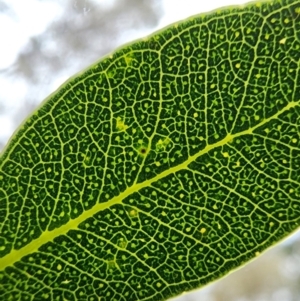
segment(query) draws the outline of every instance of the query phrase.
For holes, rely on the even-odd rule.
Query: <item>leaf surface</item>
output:
[[[240,266],[299,227],[300,217],[300,106],[300,3],[294,0],[281,0],[219,10],[205,15],[200,15],[170,26],[151,36],[123,47],[65,83],[23,124],[14,136],[0,158],[0,300],[162,300],[204,285]]]

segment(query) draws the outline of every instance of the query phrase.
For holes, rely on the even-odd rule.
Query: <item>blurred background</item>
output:
[[[207,1],[193,0],[53,0],[0,0],[0,151],[20,124],[39,104],[46,97],[60,86],[68,78],[118,47],[123,44],[146,35],[169,24],[194,14],[209,11],[218,7],[236,4],[241,4],[247,2],[242,0],[211,0]],[[172,300],[175,301],[300,301],[300,236],[298,232],[263,254],[257,259],[226,277],[200,290],[184,294]]]

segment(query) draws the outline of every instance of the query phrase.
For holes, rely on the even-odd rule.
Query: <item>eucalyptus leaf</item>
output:
[[[65,83],[38,108],[15,133],[0,158],[0,300],[133,300],[164,300],[214,281],[242,265],[299,228],[300,212],[300,6],[299,0],[273,0],[217,10],[211,13],[198,15],[171,25],[153,35],[125,46],[91,66]]]

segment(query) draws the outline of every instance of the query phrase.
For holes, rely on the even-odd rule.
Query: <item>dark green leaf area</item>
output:
[[[105,300],[127,300],[150,299],[157,300],[166,299],[180,291],[190,289],[191,285],[200,286],[222,275],[228,270],[253,257],[256,252],[264,248],[273,241],[269,239],[270,231],[280,237],[292,228],[289,224],[282,223],[273,212],[277,209],[279,213],[291,208],[289,203],[282,202],[282,208],[275,208],[273,198],[260,203],[249,199],[246,191],[233,191],[230,185],[238,185],[224,181],[224,185],[220,185],[219,180],[228,164],[220,152],[230,149],[216,149],[207,155],[214,166],[220,161],[215,177],[210,176],[210,171],[202,173],[202,167],[196,162],[186,170],[180,171],[125,199],[122,204],[113,206],[93,216],[81,224],[78,230],[70,230],[67,235],[57,237],[54,241],[46,244],[37,252],[24,258],[12,268],[7,269],[1,280],[7,291],[11,291],[14,285],[18,287],[30,287],[26,292],[36,296],[42,300],[50,296],[54,299],[66,294],[69,300],[79,300],[84,297],[95,298],[101,297]],[[12,284],[13,276],[19,273],[32,275],[31,280],[21,277]],[[22,298],[26,294],[21,291],[15,297]],[[263,191],[269,191],[262,183],[259,187]]]
[[[4,201],[7,215],[13,216],[14,223],[6,219],[3,233],[7,246],[4,255],[12,248],[20,248],[32,240],[31,230],[36,234],[59,227],[99,202],[105,202],[124,191],[134,183],[150,179],[165,170],[181,163],[208,145],[218,142],[229,134],[246,130],[276,113],[294,99],[296,68],[295,60],[299,55],[299,41],[295,40],[296,19],[290,14],[296,9],[297,3],[268,14],[271,5],[265,4],[260,7],[251,6],[238,16],[239,11],[235,9],[193,19],[170,28],[145,41],[136,43],[114,54],[71,82],[57,94],[52,97],[24,126],[15,139],[17,145],[4,154],[2,171],[6,175],[0,185],[8,193]],[[22,209],[17,212],[8,208],[18,199],[22,199]],[[29,219],[28,227],[17,227],[18,221]],[[41,226],[34,222],[35,217],[42,221]],[[13,184],[17,176],[21,180]],[[43,209],[38,208],[38,204],[43,204]]]

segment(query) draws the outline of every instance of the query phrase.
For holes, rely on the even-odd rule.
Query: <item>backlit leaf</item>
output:
[[[20,128],[14,136],[0,158],[0,300],[162,300],[204,285],[240,266],[299,227],[300,217],[300,67],[300,3],[296,0],[276,0],[219,10],[209,14],[195,16],[166,28],[152,36],[123,47],[68,81],[46,100]]]

